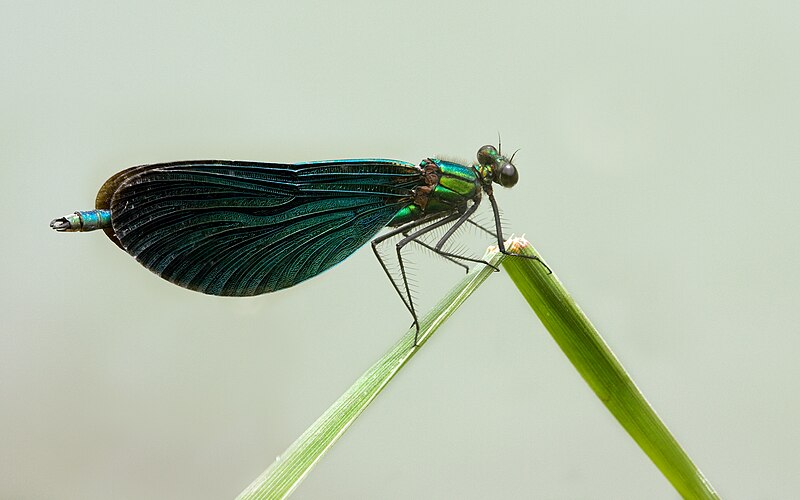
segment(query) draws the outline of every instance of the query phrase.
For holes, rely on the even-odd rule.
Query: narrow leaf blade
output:
[[[511,257],[503,261],[503,266],[531,307],[567,357],[602,402],[684,498],[697,498],[712,499],[719,498],[713,487],[684,451],[650,405],[601,336],[555,275],[537,260]],[[533,256],[538,255],[529,243],[521,237],[508,243],[508,250],[522,255]]]

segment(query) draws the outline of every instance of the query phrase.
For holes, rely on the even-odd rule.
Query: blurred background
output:
[[[319,278],[280,293],[241,299],[204,296],[159,280],[99,233],[66,235],[48,229],[51,218],[92,207],[98,187],[113,173],[131,165],[182,159],[227,158],[287,162],[334,158],[385,157],[415,162],[437,153],[470,161],[479,147],[501,136],[521,174],[517,187],[496,193],[510,232],[526,234],[581,305],[682,445],[723,496],[730,498],[786,498],[800,490],[800,380],[798,184],[800,180],[800,10],[795,2],[602,2],[500,2],[468,7],[462,2],[386,2],[4,2],[0,7],[0,190],[5,217],[0,342],[0,499],[218,499],[235,497],[405,331],[411,320],[367,247]],[[497,274],[442,328],[306,478],[294,498],[676,498],[676,493],[586,386],[502,272]],[[426,308],[437,296],[427,291],[454,283],[462,274],[451,265],[420,255],[413,257]],[[467,245],[479,256],[491,240],[474,236]]]

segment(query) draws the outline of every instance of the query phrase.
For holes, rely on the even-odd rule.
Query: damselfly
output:
[[[58,231],[90,231],[102,229],[110,239],[152,272],[182,287],[213,295],[252,296],[287,288],[319,274],[345,259],[371,239],[374,253],[419,328],[402,252],[409,243],[421,244],[441,256],[466,268],[465,262],[484,261],[445,250],[445,244],[465,222],[493,235],[501,252],[506,253],[498,208],[493,191],[493,183],[510,188],[518,182],[517,167],[495,147],[487,144],[478,150],[476,163],[467,165],[429,157],[418,164],[386,159],[350,159],[289,164],[223,160],[181,161],[132,167],[114,175],[99,189],[94,210],[80,211],[52,221],[49,226]],[[395,245],[400,280],[390,272],[377,246],[393,237],[401,238]],[[494,230],[485,228],[472,219],[485,193],[494,213]],[[428,244],[420,237],[445,226],[446,230],[435,244]],[[384,227],[392,229],[372,239]]]

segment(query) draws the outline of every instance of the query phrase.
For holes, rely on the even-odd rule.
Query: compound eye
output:
[[[514,186],[518,181],[518,172],[515,166],[507,161],[505,161],[496,167],[495,173],[496,179],[495,181],[502,186],[509,188]]]
[[[486,166],[490,165],[494,163],[498,155],[498,151],[494,146],[490,145],[485,145],[478,150],[477,154],[477,158],[480,165]]]

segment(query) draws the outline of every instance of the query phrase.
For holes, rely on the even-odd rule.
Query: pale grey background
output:
[[[466,3],[430,1],[395,3],[4,2],[0,11],[0,202],[4,219],[0,380],[0,499],[217,499],[234,497],[400,335],[410,321],[367,248],[320,278],[274,295],[239,300],[202,296],[157,279],[100,234],[60,235],[48,230],[49,219],[92,206],[97,189],[113,172],[134,164],[192,158],[230,158],[278,161],[377,156],[417,161],[431,154],[469,158],[500,131],[507,149],[518,148],[519,186],[497,193],[511,231],[527,234],[576,297],[685,448],[724,496],[744,499],[793,497],[800,486],[800,365],[798,229],[800,38],[797,2],[636,2]],[[433,339],[322,461],[296,492],[296,498],[676,498],[674,491],[584,384],[504,276],[498,273]],[[421,287],[434,280],[453,283],[460,275],[447,264],[420,257],[417,268]],[[479,237],[477,254],[490,242]]]

